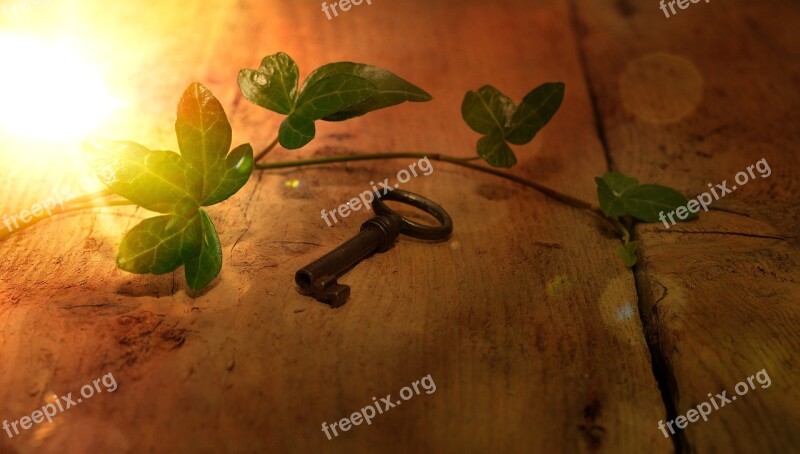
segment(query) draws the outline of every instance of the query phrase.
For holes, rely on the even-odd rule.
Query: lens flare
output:
[[[48,42],[26,36],[10,35],[0,35],[0,54],[4,65],[0,73],[0,127],[13,136],[47,141],[72,140],[80,138],[93,131],[120,104],[109,92],[99,71],[77,52],[73,45],[66,42]]]

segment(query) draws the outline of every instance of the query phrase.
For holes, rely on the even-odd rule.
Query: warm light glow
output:
[[[25,36],[9,35],[0,35],[0,55],[3,61],[0,77],[0,127],[11,135],[39,140],[57,140],[80,139],[94,130],[119,104],[110,94],[103,79],[95,67],[85,60],[68,42],[47,42]]]

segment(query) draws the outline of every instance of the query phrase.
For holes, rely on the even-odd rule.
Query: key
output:
[[[363,224],[359,233],[321,258],[311,263],[297,272],[295,280],[302,294],[311,296],[320,301],[329,304],[334,308],[341,306],[348,298],[350,294],[350,286],[338,284],[337,279],[351,269],[361,261],[377,252],[385,252],[393,245],[399,233],[400,221],[399,216],[394,216],[377,216],[370,219]]]
[[[397,189],[382,196],[383,199],[401,202],[417,207],[433,215],[442,225],[433,227],[418,224],[399,215],[385,205],[380,197],[373,202],[373,207],[378,215],[363,223],[359,233],[324,256],[305,266],[296,273],[295,280],[299,292],[328,304],[333,308],[342,306],[350,296],[350,286],[337,283],[339,278],[360,262],[376,253],[381,253],[390,249],[400,233],[420,239],[435,241],[444,241],[452,231],[452,221],[448,213],[437,204],[419,195]]]

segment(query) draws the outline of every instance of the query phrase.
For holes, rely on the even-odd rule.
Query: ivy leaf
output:
[[[208,206],[216,204],[227,199],[240,190],[249,179],[254,167],[254,155],[253,150],[250,144],[244,144],[237,147],[229,154],[224,162],[224,170],[219,171],[224,175],[218,182],[217,187],[210,190],[210,194],[201,202],[201,206]]]
[[[640,185],[637,179],[614,172],[608,172],[601,178],[595,178],[600,206],[605,215],[609,217],[618,217],[628,214],[642,221],[649,222],[660,222],[663,213],[669,213],[687,205],[688,201],[682,194],[675,190],[667,187],[653,184]],[[685,220],[697,218],[696,213],[689,212],[685,207],[687,215]]]
[[[494,87],[486,85],[477,90],[467,92],[462,102],[461,111],[462,117],[469,127],[475,131],[484,135],[477,143],[477,154],[493,167],[511,167],[517,162],[514,154],[506,142],[505,137],[505,130],[515,109],[513,101]]]
[[[633,267],[637,263],[638,259],[636,253],[638,249],[639,243],[638,241],[633,241],[619,246],[616,250],[616,255],[621,258],[626,267]]]
[[[336,74],[329,77],[323,78],[302,90],[297,102],[297,106],[293,115],[307,117],[316,120],[339,111],[344,108],[355,105],[376,93],[376,87],[366,79],[348,74]]]
[[[87,154],[101,179],[113,192],[147,209],[167,214],[144,220],[127,233],[121,244],[116,264],[125,271],[142,274],[162,274],[171,272],[183,264],[188,287],[197,291],[210,284],[219,274],[222,264],[222,254],[219,239],[211,219],[201,207],[219,203],[237,192],[248,181],[254,166],[253,150],[249,144],[241,145],[228,153],[231,141],[231,129],[223,108],[211,92],[199,83],[193,83],[185,91],[178,105],[176,131],[181,154],[170,151],[152,151],[134,142],[112,141],[94,141],[85,143]]]
[[[225,174],[223,163],[230,149],[231,141],[231,128],[221,104],[206,87],[196,81],[186,89],[178,105],[177,116],[175,126],[178,142],[182,157],[186,162],[200,177],[200,196],[197,200],[203,200],[209,197]]]
[[[185,275],[187,283],[191,289],[196,291],[205,288],[214,280],[221,270],[222,264],[222,254],[221,245],[215,228],[211,220],[205,211],[201,209],[198,214],[193,220],[194,234],[193,241],[183,254],[185,261]]]
[[[620,197],[627,191],[639,185],[638,179],[616,172],[608,172],[601,177],[608,185],[616,197]]]
[[[312,140],[315,135],[314,121],[353,106],[365,100],[376,93],[375,85],[363,78],[346,74],[337,74],[322,79],[303,89],[297,100],[297,106],[294,112],[283,121],[279,129],[279,141],[282,146],[288,149],[295,149],[300,148]]]
[[[287,149],[295,149],[300,148],[311,141],[315,137],[316,131],[313,120],[309,121],[305,118],[289,116],[281,123],[279,130],[279,143]]]
[[[338,62],[325,65],[312,72],[297,91],[298,71],[296,63],[286,54],[279,53],[265,57],[258,70],[244,69],[239,72],[238,82],[244,97],[255,104],[288,116],[279,127],[279,142],[284,148],[291,149],[301,148],[313,139],[316,133],[314,122],[318,120],[340,121],[363,115],[371,111],[407,102],[423,102],[432,99],[427,92],[384,69],[369,65],[351,62]]]
[[[117,258],[117,266],[126,271],[137,274],[163,274],[171,272],[178,268],[184,261],[182,250],[185,246],[186,240],[192,238],[192,222],[178,215],[164,215],[143,220],[127,233],[120,246]]]
[[[495,167],[503,167],[510,168],[517,162],[514,154],[499,132],[495,132],[478,140],[477,151],[478,155],[491,165]]]
[[[219,274],[222,264],[222,255],[220,242],[212,222],[205,211],[201,209],[190,219],[175,215],[165,215],[146,219],[133,228],[124,238],[117,257],[117,264],[123,270],[138,274],[165,274],[173,271],[185,262],[185,275],[187,283],[192,290],[199,290],[205,287]]]
[[[101,181],[115,193],[148,210],[163,213],[173,212],[178,204],[187,200],[195,200],[199,194],[200,188],[196,184],[198,180],[196,172],[187,165],[179,154],[169,151],[152,151],[137,143],[126,141],[96,140],[84,143],[87,158],[96,170]]]
[[[598,194],[598,198],[601,210],[609,217],[617,217],[625,215],[628,212],[623,199],[623,195],[629,190],[639,185],[638,179],[628,177],[620,173],[612,172],[608,172],[601,178],[595,178]]]
[[[288,115],[293,111],[297,97],[297,89],[299,76],[298,67],[291,57],[283,52],[264,57],[258,70],[242,69],[238,76],[238,83],[241,91],[245,98],[257,105],[278,113]]]
[[[627,213],[642,221],[649,222],[659,222],[659,212],[667,213],[687,204],[688,200],[676,190],[666,187],[652,184],[636,186],[628,191],[627,190],[623,199]],[[696,213],[689,213],[688,219],[692,219],[696,217]]]
[[[474,131],[486,135],[497,133],[503,134],[516,108],[512,100],[492,86],[486,85],[475,91],[470,91],[466,94],[461,106],[462,116],[465,121]]]
[[[506,141],[516,145],[522,145],[531,141],[535,136],[551,119],[559,109],[564,97],[565,87],[564,83],[546,83],[533,90],[525,96],[511,119],[511,125],[506,131]]]
[[[462,117],[471,129],[485,136],[478,141],[478,155],[493,167],[511,167],[518,161],[508,144],[522,145],[531,141],[538,131],[542,129],[558,110],[563,99],[564,91],[564,83],[548,83],[538,87],[525,96],[520,106],[516,107],[511,99],[492,86],[486,85],[475,91],[470,91],[466,93],[461,106]]]
[[[312,72],[304,82],[301,92],[323,79],[336,75],[345,74],[365,79],[373,85],[375,92],[371,95],[357,104],[341,109],[322,118],[326,121],[341,121],[360,116],[372,111],[400,104],[407,101],[412,102],[426,102],[432,99],[430,94],[387,70],[372,65],[350,62],[338,62],[325,65]]]
[[[606,181],[602,178],[596,177],[595,180],[597,187],[597,192],[600,208],[607,217],[619,217],[626,214],[626,209],[622,200],[616,196]]]

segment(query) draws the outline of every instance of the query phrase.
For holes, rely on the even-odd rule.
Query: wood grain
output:
[[[641,307],[647,321],[646,328],[657,351],[675,415],[683,413],[724,390],[735,396],[734,386],[764,369],[771,379],[768,389],[760,386],[715,412],[708,421],[688,425],[680,444],[685,449],[700,452],[791,452],[800,447],[800,413],[797,366],[800,281],[798,277],[798,197],[800,162],[797,157],[800,56],[798,23],[800,9],[796,3],[773,1],[754,3],[740,1],[694,6],[667,20],[654,5],[634,6],[626,2],[579,1],[580,39],[614,169],[650,182],[671,185],[686,194],[698,194],[726,179],[732,188],[736,173],[764,158],[773,170],[769,176],[756,178],[712,204],[712,210],[698,220],[666,230],[662,224],[640,225],[637,229],[645,258],[635,272]]]
[[[698,450],[784,451],[797,445],[796,298],[797,159],[790,151],[796,140],[797,90],[796,8],[777,1],[731,7],[712,2],[668,20],[624,2],[546,0],[371,2],[328,22],[317,0],[106,2],[87,0],[52,4],[8,27],[81,36],[88,52],[112,74],[110,85],[128,96],[124,111],[108,119],[97,134],[174,149],[174,108],[182,89],[196,79],[208,86],[226,107],[236,143],[250,142],[258,149],[271,141],[281,118],[243,101],[234,82],[239,68],[255,67],[264,55],[284,50],[297,60],[303,77],[318,65],[337,60],[363,61],[389,69],[434,94],[432,103],[402,105],[344,123],[319,123],[317,139],[303,151],[273,151],[272,161],[360,152],[424,151],[470,156],[478,137],[462,123],[459,108],[464,92],[489,83],[518,100],[541,82],[565,81],[568,92],[560,112],[530,145],[516,148],[519,163],[512,171],[589,202],[595,198],[594,177],[612,168],[693,194],[766,156],[774,174],[714,204],[721,209],[665,233],[658,225],[637,226],[645,256],[634,274],[613,255],[618,242],[603,221],[506,181],[434,161],[434,173],[403,186],[437,201],[452,214],[456,228],[450,241],[434,245],[402,237],[394,249],[363,262],[342,279],[354,292],[346,305],[335,311],[295,292],[293,272],[350,237],[371,214],[362,210],[331,228],[319,217],[320,209],[331,210],[413,162],[401,159],[258,173],[233,199],[210,210],[223,243],[225,264],[219,279],[205,293],[188,292],[181,271],[165,276],[133,276],[114,268],[115,252],[126,230],[151,214],[131,208],[103,209],[54,219],[1,243],[0,288],[0,418],[14,420],[110,371],[119,389],[98,395],[12,440],[0,435],[0,452],[667,452],[676,448],[657,428],[657,422],[766,368],[773,382],[689,428],[676,447]],[[1,210],[10,214],[47,196],[53,187],[73,186],[85,170],[72,143],[47,156],[45,170],[30,172],[30,157],[2,139]],[[429,374],[437,391],[419,396],[329,441],[320,428],[347,416]],[[653,52],[656,56],[625,71],[629,63]],[[663,68],[681,76],[675,87]],[[662,89],[668,96],[654,96],[646,87]],[[655,353],[655,375],[645,332]],[[668,395],[665,407],[658,380]]]

